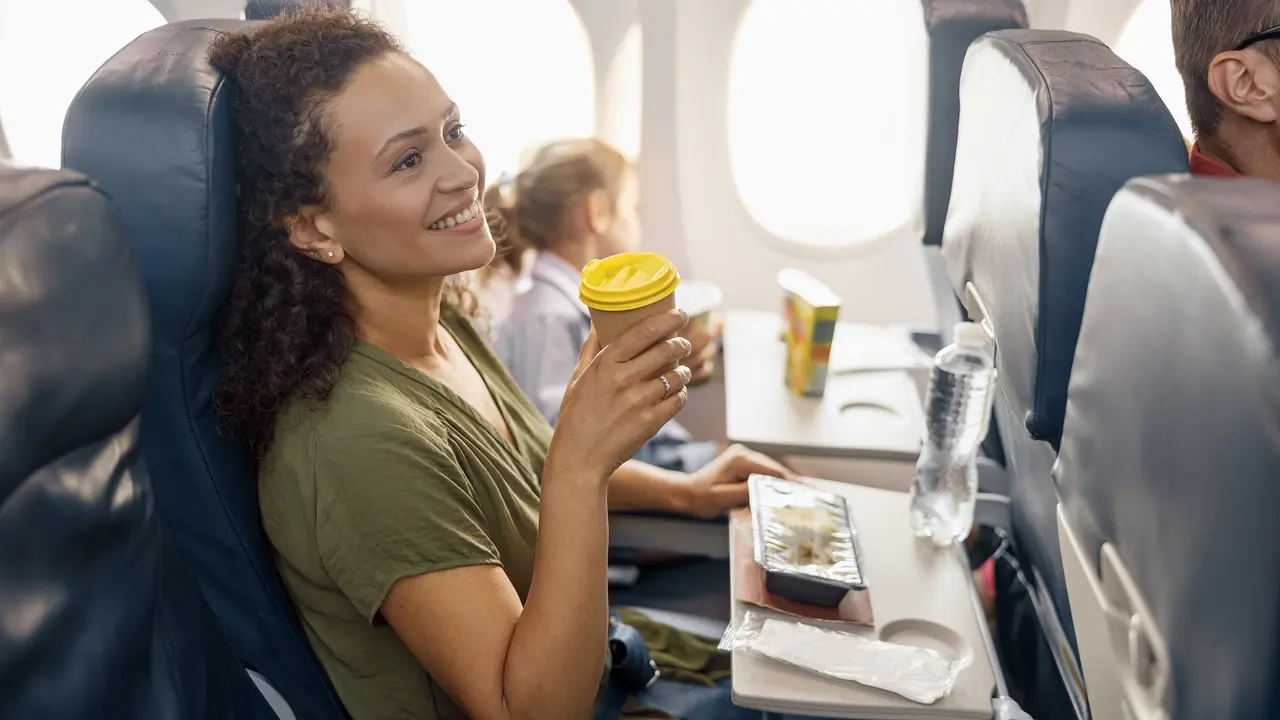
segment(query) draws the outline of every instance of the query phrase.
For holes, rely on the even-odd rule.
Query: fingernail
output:
[[[687,324],[689,320],[689,316],[687,312],[682,309],[678,309],[677,311],[682,320]]]

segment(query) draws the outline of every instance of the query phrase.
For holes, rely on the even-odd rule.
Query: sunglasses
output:
[[[1240,51],[1258,43],[1267,40],[1280,38],[1280,26],[1275,26],[1249,36],[1235,47],[1233,51]]]

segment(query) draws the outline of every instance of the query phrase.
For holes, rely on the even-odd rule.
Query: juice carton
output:
[[[779,273],[778,281],[783,290],[783,336],[786,346],[785,382],[792,392],[799,395],[820,396],[824,393],[832,342],[840,308],[840,299],[824,284],[799,270],[787,269]]]

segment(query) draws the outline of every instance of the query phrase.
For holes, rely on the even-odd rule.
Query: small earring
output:
[[[329,257],[333,257],[334,255],[333,251],[328,251],[327,256]]]

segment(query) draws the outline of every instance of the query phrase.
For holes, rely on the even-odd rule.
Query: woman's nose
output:
[[[481,171],[466,158],[450,148],[446,155],[446,165],[437,184],[439,192],[456,192],[478,186]]]

